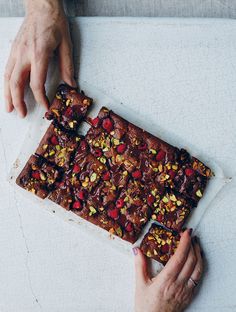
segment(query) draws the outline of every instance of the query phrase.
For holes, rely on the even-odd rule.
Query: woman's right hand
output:
[[[146,258],[138,248],[134,248],[135,260],[136,281],[135,300],[135,312],[181,312],[190,304],[194,293],[194,289],[200,280],[203,269],[203,264],[200,247],[197,238],[195,237],[191,240],[191,230],[187,229],[181,235],[181,239],[178,247],[174,255],[170,259],[162,271],[155,278],[150,278],[147,271]]]

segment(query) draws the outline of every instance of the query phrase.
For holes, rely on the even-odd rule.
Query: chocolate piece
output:
[[[16,183],[23,188],[33,193],[43,199],[46,198],[49,193],[53,188],[55,183],[58,179],[60,175],[59,171],[54,167],[46,162],[43,158],[32,155],[29,159],[25,166],[16,180]]]
[[[165,265],[170,258],[174,253],[179,243],[180,238],[180,234],[174,233],[159,226],[153,223],[148,232],[142,240],[140,248],[144,254],[148,257],[152,258]]]
[[[38,147],[35,154],[42,156],[52,163],[58,166],[63,168],[68,169],[70,162],[75,151],[78,146],[78,142],[82,139],[79,136],[75,137],[68,134],[52,124],[51,124],[47,130]]]
[[[81,120],[86,116],[88,110],[92,103],[92,99],[79,92],[75,89],[65,84],[63,84],[58,87],[56,95],[50,107],[49,111],[45,115],[47,119],[51,120],[55,120],[65,129],[72,131],[76,131],[79,125]]]
[[[153,209],[152,219],[158,222],[171,230],[180,231],[182,227],[189,215],[193,207],[193,203],[182,196],[170,190],[165,193],[159,200],[159,202],[156,201],[151,205]]]
[[[174,189],[188,198],[194,201],[195,205],[196,205],[203,195],[207,182],[212,175],[211,170],[196,158],[189,155],[188,152],[183,149],[180,152],[180,160],[181,166],[176,175],[174,179]]]

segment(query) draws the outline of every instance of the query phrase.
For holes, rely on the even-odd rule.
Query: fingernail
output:
[[[136,247],[132,248],[134,256],[135,254],[135,257],[138,253],[138,249],[139,248]]]
[[[199,239],[196,235],[195,238],[195,243],[199,244]]]
[[[194,229],[190,228],[188,230],[189,235],[191,236],[193,230]]]

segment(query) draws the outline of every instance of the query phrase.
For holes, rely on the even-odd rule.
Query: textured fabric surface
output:
[[[231,18],[236,18],[236,0],[138,0],[79,0],[64,0],[66,5],[67,11],[70,16],[139,16],[182,17],[208,17]],[[23,0],[0,0],[0,16],[24,16]]]

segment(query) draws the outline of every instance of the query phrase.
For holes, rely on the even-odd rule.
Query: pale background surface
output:
[[[71,16],[143,16],[178,17],[205,17],[236,18],[236,4],[235,0],[63,0],[66,4],[68,14]],[[0,16],[24,16],[23,0],[0,0]]]
[[[188,312],[236,312],[236,288],[235,275],[236,243],[236,211],[235,205],[236,183],[236,105],[236,21],[224,20],[141,19],[81,18],[72,24],[75,49],[75,60],[79,73],[80,80],[86,81],[132,108],[144,118],[157,121],[160,134],[164,139],[167,133],[194,145],[218,161],[227,177],[233,177],[232,182],[228,183],[216,198],[197,230],[200,237],[207,261],[205,278],[196,298]],[[71,226],[34,206],[29,200],[14,190],[6,181],[8,170],[18,154],[26,133],[29,119],[21,120],[14,114],[6,114],[1,104],[0,125],[0,301],[0,312],[98,312],[131,312],[133,308],[134,276],[132,258],[119,252],[105,244],[95,244],[92,236],[86,237],[85,232]],[[0,100],[3,104],[3,73],[10,46],[21,23],[22,19],[0,19],[0,40],[1,44],[0,65]]]

